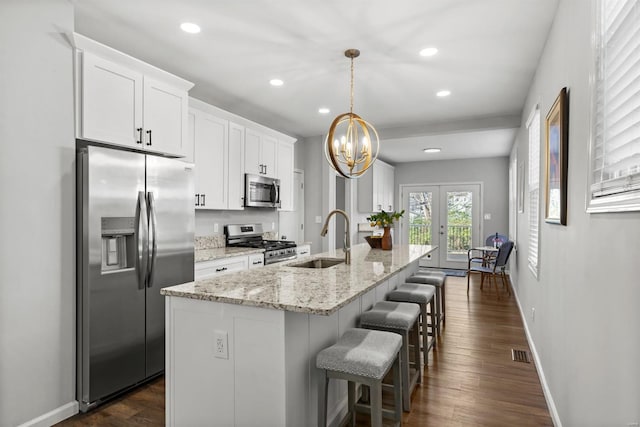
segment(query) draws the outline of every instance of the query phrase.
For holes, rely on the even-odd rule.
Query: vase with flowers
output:
[[[394,221],[400,219],[404,213],[404,209],[400,212],[386,212],[383,210],[379,213],[375,213],[370,215],[367,219],[372,227],[383,227],[383,234],[381,240],[381,248],[384,250],[388,250],[392,249],[392,241],[390,231],[390,229],[393,225]]]

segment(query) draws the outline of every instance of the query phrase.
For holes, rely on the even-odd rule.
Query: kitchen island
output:
[[[345,258],[341,250],[331,251],[308,258],[166,288],[161,291],[166,298],[166,424],[172,426],[188,425],[299,426],[316,425],[317,403],[315,356],[320,350],[334,343],[346,328],[355,327],[360,313],[367,310],[417,269],[419,259],[433,251],[436,247],[416,245],[396,245],[389,252],[371,248],[364,244],[352,247],[352,265],[342,263],[323,269],[296,267],[300,263],[319,258]],[[329,420],[337,420],[344,413],[346,405],[346,384],[332,383],[329,392]]]

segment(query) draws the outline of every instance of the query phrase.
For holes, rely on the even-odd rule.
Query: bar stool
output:
[[[370,401],[371,426],[382,427],[382,416],[386,415],[400,424],[402,415],[402,395],[399,352],[402,346],[402,339],[397,333],[355,328],[346,330],[337,343],[319,352],[316,359],[316,366],[324,371],[319,381],[318,406],[318,426],[326,427],[327,423],[327,399],[329,378],[348,380],[348,413],[339,425],[342,425],[351,416],[351,425],[355,427],[356,411],[356,383],[367,385],[371,388]],[[390,411],[382,408],[382,380],[393,366],[393,375],[395,411]]]
[[[423,344],[423,354],[424,366],[428,366],[428,353],[434,345],[436,336],[436,311],[435,300],[436,286],[410,283],[405,283],[387,294],[387,299],[391,301],[411,303],[419,304],[421,314],[420,318],[420,322]],[[429,315],[430,322],[426,319]],[[429,306],[429,310],[427,312],[427,306]]]
[[[415,283],[431,285],[436,287],[436,292],[435,296],[436,302],[436,326],[437,334],[441,335],[441,327],[446,318],[445,290],[446,278],[446,274],[439,272],[428,272],[426,273],[420,271],[405,279],[405,282],[410,283]]]
[[[402,381],[402,387],[403,409],[408,412],[410,409],[410,403],[411,393],[416,384],[421,380],[421,364],[420,350],[419,327],[418,320],[420,312],[419,308],[415,304],[399,302],[385,301],[379,301],[368,311],[360,315],[360,326],[363,328],[394,332],[402,336],[402,348],[400,354],[400,358]],[[415,344],[414,347],[415,372],[411,376],[410,371],[410,365],[409,342],[410,333],[412,333]]]

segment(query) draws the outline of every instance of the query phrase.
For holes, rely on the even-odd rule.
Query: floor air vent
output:
[[[519,350],[513,349],[511,350],[512,354],[512,360],[516,362],[530,363],[530,358],[529,353],[525,350]]]

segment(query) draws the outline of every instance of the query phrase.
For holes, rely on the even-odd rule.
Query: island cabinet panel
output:
[[[247,426],[275,425],[286,426],[285,405],[285,373],[284,312],[220,303],[214,303],[173,297],[169,297],[166,304],[167,332],[166,348],[167,354],[166,379],[169,384],[166,395],[166,426],[240,425]],[[227,336],[227,358],[216,356],[216,338],[221,334]]]
[[[286,422],[285,410],[286,406],[285,391],[285,350],[283,312],[273,312],[261,313],[257,310],[253,309],[235,316],[233,332],[234,340],[234,377],[235,425],[240,426],[264,425],[285,426]]]

